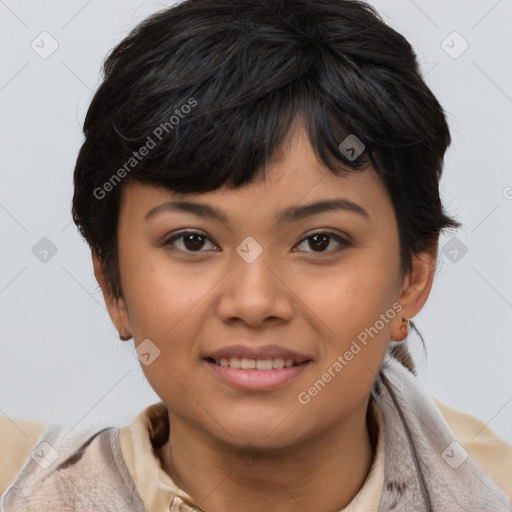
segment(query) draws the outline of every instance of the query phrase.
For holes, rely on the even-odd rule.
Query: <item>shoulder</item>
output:
[[[433,399],[447,423],[463,447],[478,463],[493,480],[506,492],[508,496],[512,498],[512,446],[498,436],[487,426],[481,420],[470,415],[452,408],[432,396]]]
[[[115,427],[102,428],[96,427],[80,430],[68,431],[64,425],[51,425],[46,427],[33,450],[12,482],[0,498],[0,511],[5,512],[22,510],[26,512],[48,510],[55,512],[89,511],[92,503],[97,510],[109,510],[116,512],[126,510],[145,511],[122,457],[119,445],[119,429]]]
[[[14,479],[20,470],[44,430],[45,425],[38,422],[34,422],[18,420],[12,420],[5,416],[0,415],[0,496]]]

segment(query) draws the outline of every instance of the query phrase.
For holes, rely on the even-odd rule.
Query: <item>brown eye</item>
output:
[[[317,232],[303,239],[299,245],[303,245],[307,240],[308,246],[313,250],[305,252],[314,252],[318,253],[333,252],[337,250],[337,249],[330,250],[326,251],[326,250],[331,244],[332,240],[334,240],[340,245],[339,249],[350,246],[350,242],[342,237],[335,233],[329,232]]]
[[[204,248],[206,241],[210,241],[208,237],[202,233],[195,231],[184,231],[180,233],[173,236],[163,243],[164,246],[174,245],[180,250],[187,252],[205,252],[200,250]],[[178,241],[182,243],[179,244],[175,243]]]

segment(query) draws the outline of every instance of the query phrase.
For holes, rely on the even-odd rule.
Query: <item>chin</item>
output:
[[[258,421],[251,423],[235,421],[223,423],[226,427],[226,431],[222,429],[219,433],[223,442],[231,446],[237,450],[243,450],[249,448],[260,450],[276,450],[285,449],[292,446],[301,441],[301,437],[297,427],[278,425],[281,420],[275,421],[271,424],[267,421]]]

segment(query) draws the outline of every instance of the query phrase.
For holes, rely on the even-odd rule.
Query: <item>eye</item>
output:
[[[205,241],[211,241],[204,233],[196,231],[183,231],[179,233],[174,235],[163,243],[164,246],[173,245],[179,245],[174,243],[177,241],[181,241],[181,246],[177,248],[185,252],[206,252],[200,250],[205,246]],[[216,247],[213,243],[211,244]]]
[[[319,253],[332,252],[348,247],[352,244],[349,241],[337,234],[332,232],[320,231],[309,235],[302,240],[297,246],[299,247],[308,241],[308,246],[314,250],[310,251],[305,252],[315,252]],[[328,251],[323,250],[330,246],[331,240],[335,240],[341,246],[336,249]]]
[[[351,246],[350,242],[336,233],[325,231],[319,231],[304,238],[296,247],[299,247],[308,241],[308,244],[312,251],[305,251],[320,253],[332,252]],[[210,242],[214,248],[217,247],[204,233],[198,231],[186,230],[175,234],[164,242],[163,246],[175,245],[180,250],[186,252],[206,252],[201,250],[205,247],[205,243]],[[331,244],[334,239],[339,245],[338,249],[326,250]],[[176,242],[180,242],[178,245]]]

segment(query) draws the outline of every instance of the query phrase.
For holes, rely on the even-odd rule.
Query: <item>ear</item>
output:
[[[102,290],[106,306],[110,317],[119,334],[126,337],[131,337],[131,329],[128,312],[125,301],[123,297],[114,297],[110,290],[105,277],[103,269],[97,254],[93,250],[92,257],[95,276]]]
[[[410,273],[406,277],[400,289],[397,301],[402,305],[403,309],[396,318],[392,328],[392,339],[396,341],[402,341],[406,336],[400,331],[400,327],[405,319],[414,317],[420,312],[429,297],[433,282],[438,246],[438,236],[427,250],[413,257],[413,267]]]

